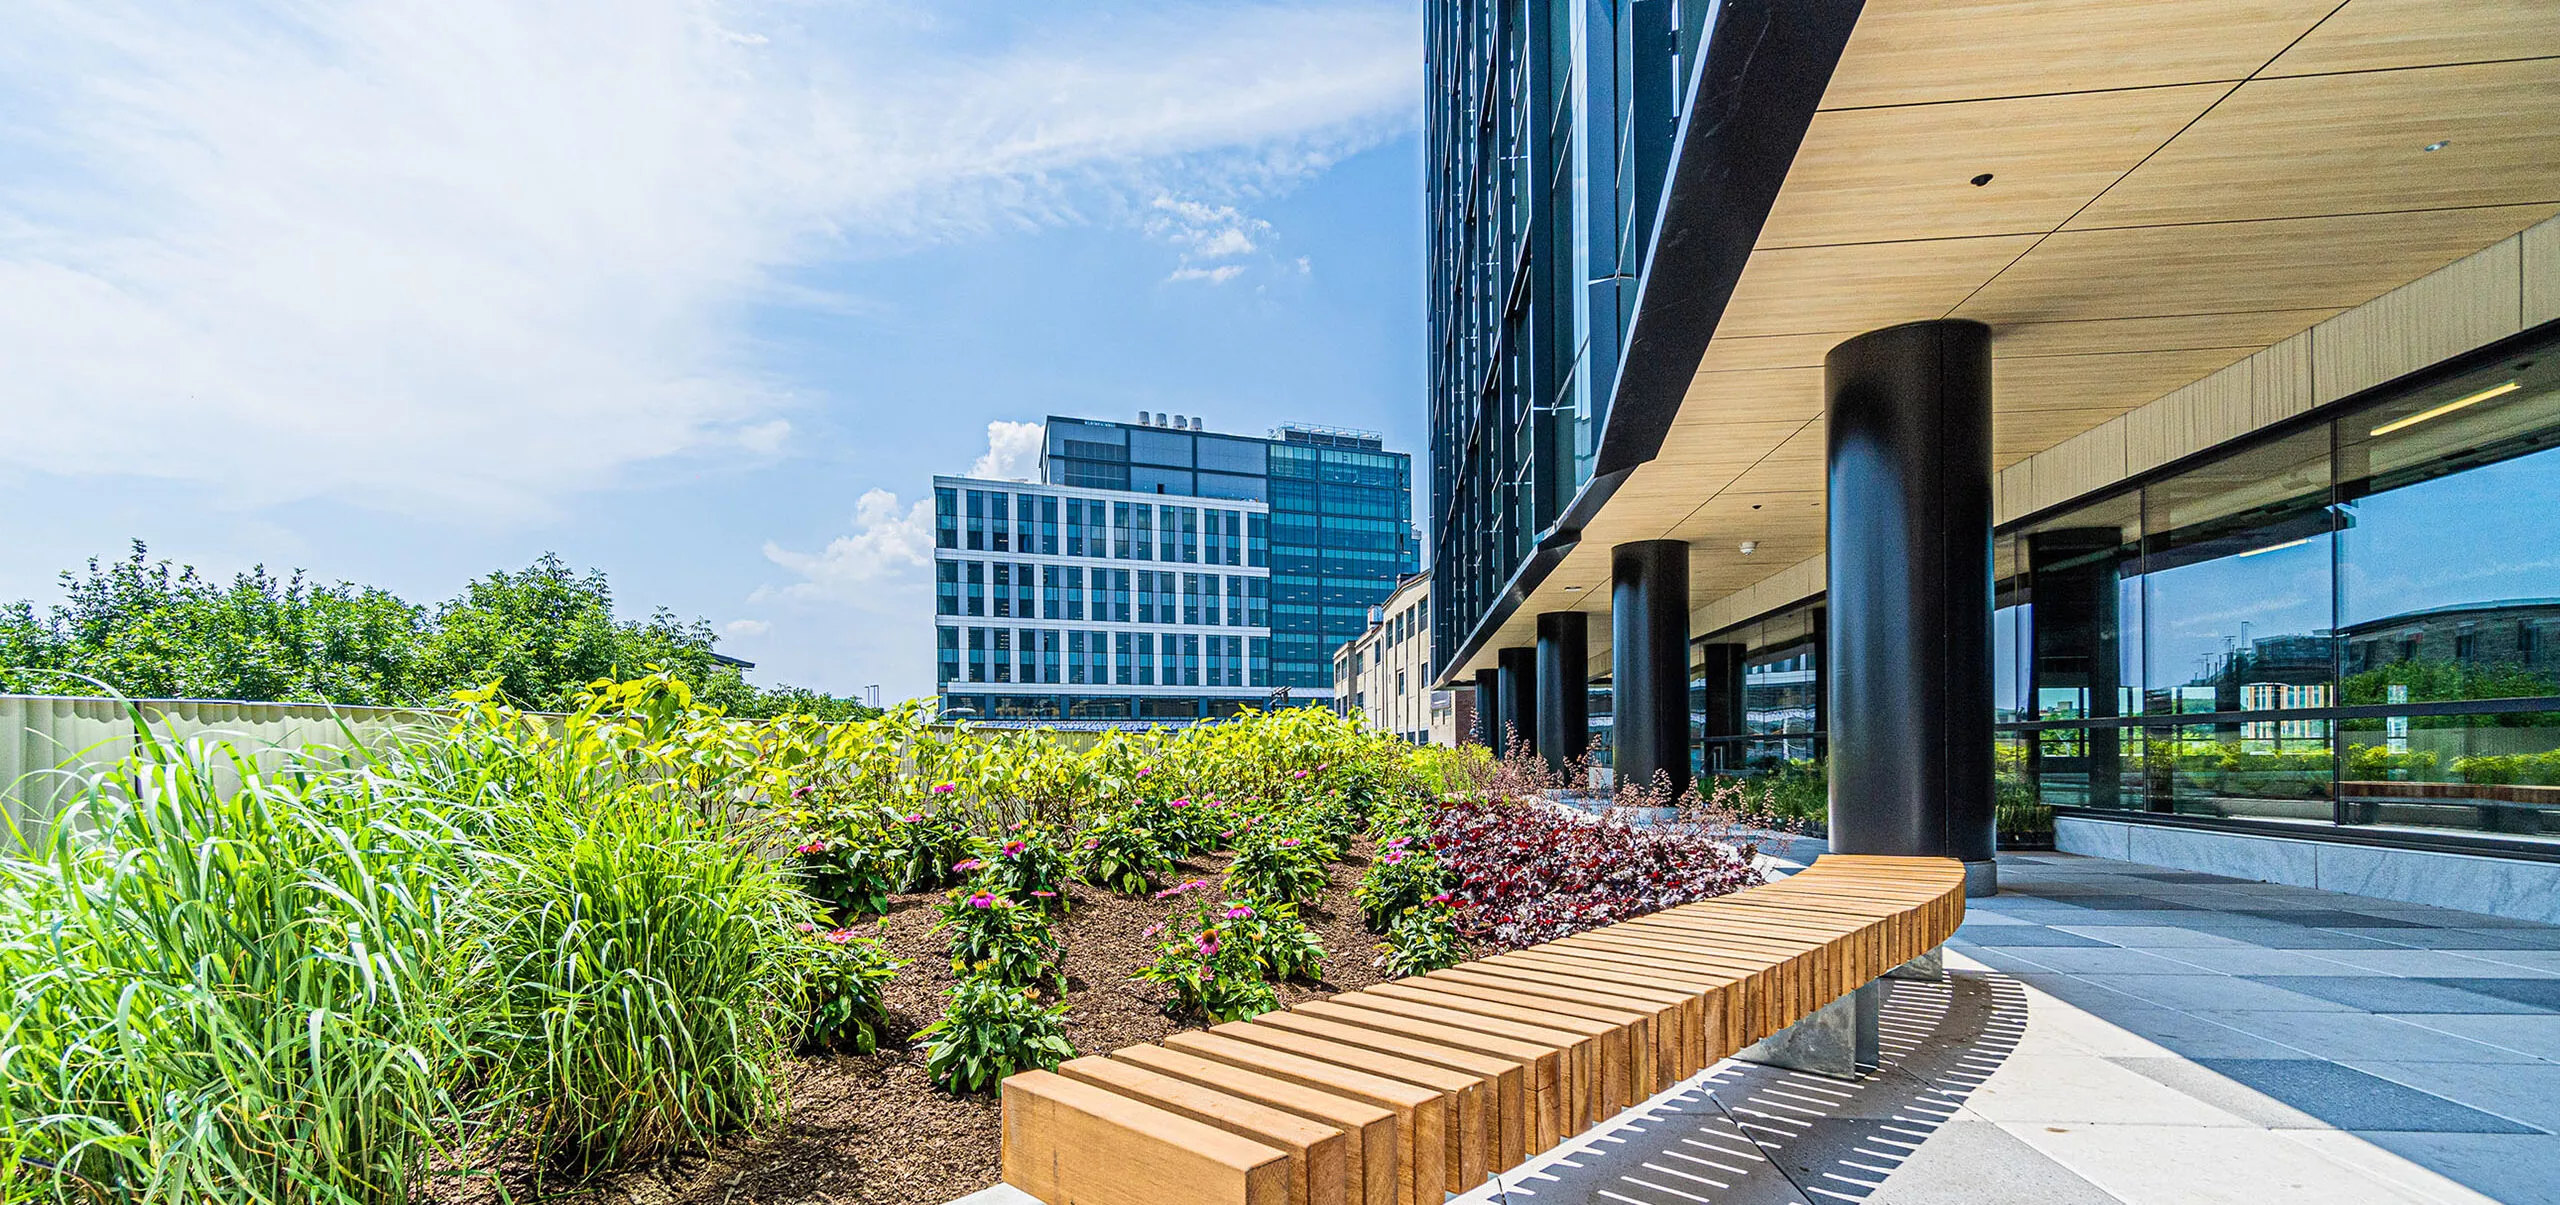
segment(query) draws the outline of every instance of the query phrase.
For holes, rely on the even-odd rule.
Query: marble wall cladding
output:
[[[2056,847],[2063,852],[2393,900],[2560,925],[2560,864],[2257,836],[2062,816],[2056,823]]]
[[[2143,825],[2133,827],[2129,842],[2130,860],[2258,881],[2315,886],[2317,847],[2314,843],[2238,835],[2190,829]]]
[[[2057,817],[2055,821],[2055,845],[2060,852],[2119,860],[2130,860],[2129,844],[2132,825],[2092,820],[2075,817]]]
[[[2318,881],[2313,885],[2321,889],[2555,924],[2560,924],[2560,864],[2345,845],[2323,845],[2318,852]]]

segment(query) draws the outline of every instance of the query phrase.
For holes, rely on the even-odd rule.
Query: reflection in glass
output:
[[[2328,705],[2334,702],[2329,431],[2311,429],[2180,475],[2143,491],[2143,611],[2146,713],[2182,714]]]
[[[2186,725],[2162,734],[2149,746],[2155,787],[2165,778],[2172,809],[2179,814],[2327,822],[2332,821],[2333,759],[2327,720],[2289,720],[2275,723],[2255,722]]]
[[[2545,365],[2526,358],[2443,383],[2339,423],[2338,433],[2341,512],[2339,594],[2345,703],[2361,705],[2560,695],[2560,509],[2560,359]]]
[[[2390,716],[2342,721],[2348,758],[2339,788],[2344,819],[2353,824],[2478,830],[2509,835],[2560,837],[2560,712],[2463,716]]]

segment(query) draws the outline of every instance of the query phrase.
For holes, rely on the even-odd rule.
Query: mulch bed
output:
[[[765,1135],[731,1141],[704,1155],[619,1175],[590,1188],[544,1199],[591,1205],[940,1205],[993,1184],[999,1176],[999,1105],[994,1093],[955,1098],[932,1086],[925,1073],[923,1047],[901,1041],[872,1055],[803,1058],[791,1064],[788,1114]],[[1129,977],[1152,961],[1157,942],[1141,934],[1167,918],[1179,901],[1134,900],[1079,885],[1070,892],[1071,910],[1056,929],[1064,944],[1068,1036],[1082,1054],[1095,1054],[1156,1040],[1185,1027],[1165,1014],[1165,989]],[[889,1038],[902,1039],[938,1017],[952,974],[933,924],[938,893],[896,897],[881,933],[894,955],[908,964],[885,991]],[[1328,950],[1321,985],[1282,984],[1279,991],[1286,1005],[1376,983],[1382,978],[1371,963],[1377,938],[1365,931],[1351,891],[1369,862],[1365,839],[1332,872],[1331,885],[1302,916]],[[1209,857],[1183,862],[1183,878],[1219,879],[1225,858]]]

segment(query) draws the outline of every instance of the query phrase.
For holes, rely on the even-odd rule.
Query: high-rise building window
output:
[[[1177,528],[1177,508],[1159,505],[1160,559],[1168,563],[1176,562],[1179,558],[1179,542]]]
[[[1070,498],[1066,500],[1065,555],[1073,557],[1086,555],[1084,526],[1085,502],[1081,499]]]
[[[1034,567],[1028,563],[1017,564],[1014,575],[1016,601],[1015,618],[1035,618],[1035,586]]]
[[[966,563],[966,602],[965,613],[970,616],[984,616],[986,612],[986,599],[985,562],[971,561]]]
[[[1122,632],[1114,634],[1116,665],[1116,684],[1126,686],[1136,684],[1134,654],[1134,634]]]
[[[1132,621],[1131,592],[1131,571],[1122,569],[1109,571],[1112,579],[1112,599],[1109,620],[1116,622],[1126,623]]]
[[[987,518],[988,546],[991,551],[1010,551],[1010,494],[1002,492],[988,492],[987,497]]]
[[[1170,625],[1177,621],[1177,587],[1176,574],[1171,571],[1159,571],[1157,575],[1157,613],[1159,622]]]
[[[1237,575],[1227,575],[1225,581],[1225,621],[1228,626],[1246,626],[1246,601],[1247,579]]]
[[[1064,571],[1061,567],[1053,565],[1040,566],[1042,585],[1042,605],[1041,618],[1052,620],[1066,618],[1065,611],[1064,585],[1061,579]]]
[[[1224,563],[1231,566],[1242,566],[1243,515],[1238,511],[1230,510],[1225,512],[1226,520],[1223,536]]]
[[[1064,569],[1065,581],[1065,619],[1079,621],[1084,619],[1084,587],[1086,570],[1078,565]]]
[[[1215,564],[1220,562],[1219,544],[1224,512],[1213,507],[1201,511],[1202,545],[1207,563]]]
[[[1132,509],[1133,526],[1132,545],[1136,559],[1154,559],[1153,505],[1143,503],[1134,505]]]
[[[1061,684],[1061,673],[1062,633],[1055,629],[1044,629],[1041,633],[1041,681],[1045,684]]]
[[[1201,625],[1200,584],[1200,575],[1196,573],[1183,573],[1182,578],[1182,622],[1188,625]]]
[[[1137,654],[1137,684],[1143,686],[1155,685],[1155,635],[1148,633],[1136,634]]]
[[[1040,552],[1044,555],[1056,555],[1060,552],[1059,499],[1053,496],[1044,496],[1040,498],[1041,528]]]
[[[1179,685],[1190,686],[1200,686],[1200,637],[1195,634],[1184,634],[1180,636],[1181,648],[1181,667],[1182,679]],[[1173,638],[1169,633],[1168,640]]]
[[[1012,649],[1012,628],[997,627],[989,630],[989,666],[993,682],[1006,682],[1011,680]]]
[[[1012,564],[1000,561],[993,563],[992,575],[993,614],[998,617],[1012,617],[1012,595],[1011,584]]]
[[[1087,679],[1089,684],[1098,685],[1108,684],[1111,680],[1109,634],[1101,631],[1089,632],[1086,646],[1087,666]]]
[[[1255,577],[1247,579],[1248,592],[1245,626],[1254,627],[1270,627],[1269,604],[1269,579]]]
[[[947,549],[958,548],[959,535],[957,491],[950,487],[935,487],[935,501],[936,547]]]
[[[937,627],[937,685],[946,685],[958,679],[961,669],[959,629],[950,627]]]
[[[1018,660],[1019,672],[1017,680],[1026,684],[1034,684],[1041,681],[1039,662],[1040,631],[1033,629],[1021,629],[1018,634]]]
[[[1066,683],[1073,685],[1086,685],[1086,631],[1074,630],[1067,633]]]
[[[971,550],[987,550],[985,492],[970,489],[965,494],[967,527],[966,547]]]
[[[937,615],[956,615],[960,613],[960,562],[943,560],[936,562],[937,596]]]
[[[1249,680],[1247,685],[1254,687],[1267,687],[1270,683],[1270,639],[1262,637],[1249,638]]]
[[[1129,559],[1130,523],[1129,504],[1125,502],[1113,502],[1111,506],[1111,556],[1125,561]]]
[[[1262,514],[1254,514],[1247,517],[1247,539],[1246,544],[1247,564],[1252,567],[1267,567],[1269,563],[1269,516]]]
[[[987,682],[987,628],[972,627],[967,630],[968,654],[968,681],[973,682]]]
[[[1155,570],[1136,571],[1137,587],[1137,622],[1151,624],[1156,622],[1155,593],[1154,588]]]
[[[1106,557],[1110,552],[1106,541],[1104,504],[1097,500],[1088,503],[1085,511],[1086,533],[1086,555],[1097,558]]]
[[[1181,532],[1181,560],[1185,563],[1199,563],[1199,510],[1189,507],[1183,507],[1178,510]]]

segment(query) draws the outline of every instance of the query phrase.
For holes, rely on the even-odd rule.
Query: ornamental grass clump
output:
[[[466,1016],[445,987],[453,958],[448,919],[470,893],[464,838],[440,817],[360,761],[312,753],[260,759],[210,744],[176,745],[150,732],[137,713],[138,748],[120,763],[76,774],[74,799],[40,835],[12,830],[0,871],[0,1188],[8,1199],[400,1204],[421,1186],[424,1165],[456,1139],[463,1113],[453,1094],[469,1056]]]

